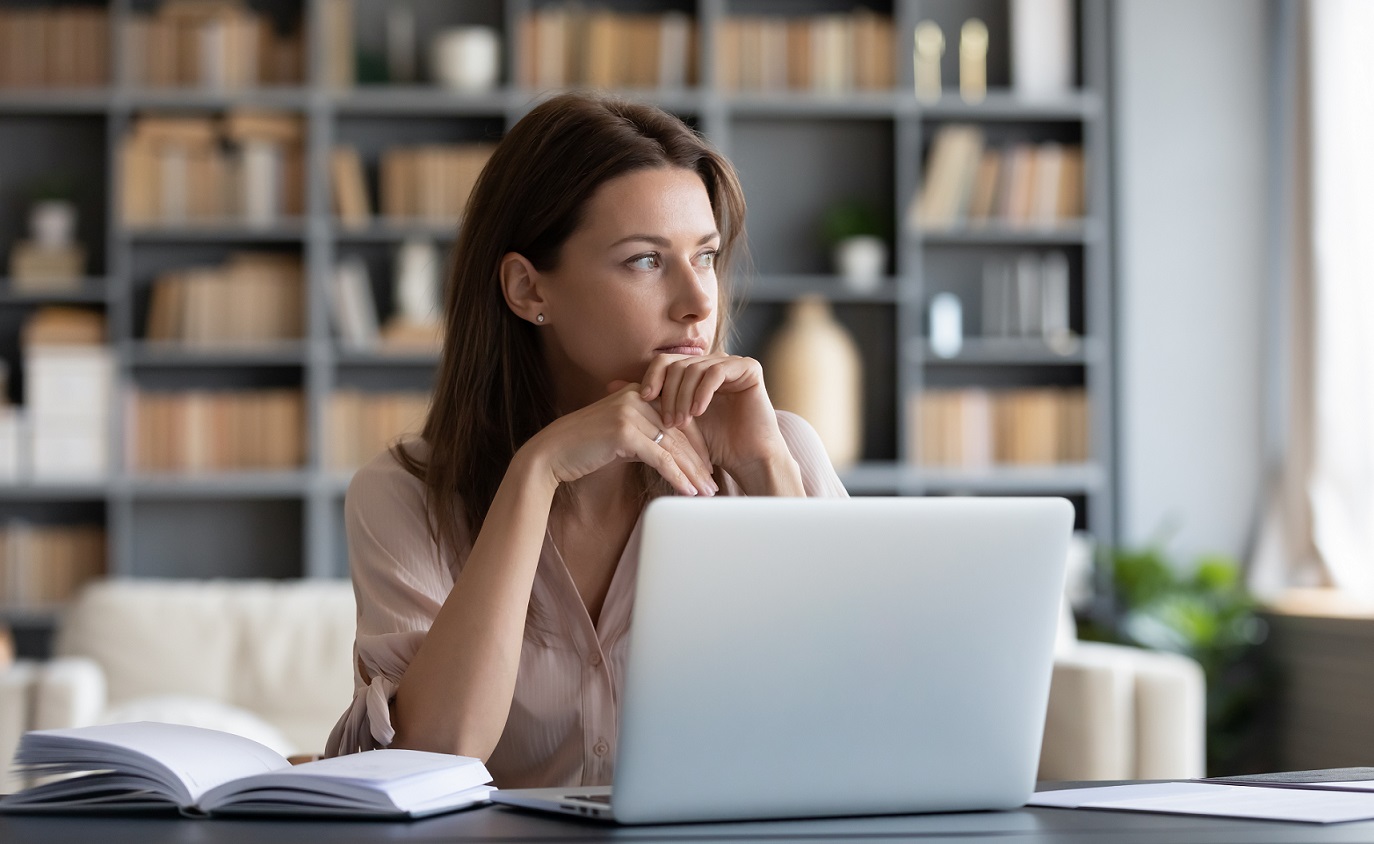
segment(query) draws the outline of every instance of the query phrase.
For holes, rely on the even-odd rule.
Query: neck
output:
[[[614,523],[617,517],[635,506],[638,491],[634,487],[634,475],[630,464],[619,463],[609,465],[569,484],[568,506],[565,515],[578,521]]]

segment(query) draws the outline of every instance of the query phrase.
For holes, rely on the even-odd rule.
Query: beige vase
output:
[[[862,392],[861,363],[857,345],[846,329],[836,320],[828,303],[818,297],[805,297],[790,305],[785,320],[768,344],[763,361],[769,394],[778,409],[796,413],[808,421],[818,433],[833,464],[838,468],[852,465],[860,457],[862,442]]]

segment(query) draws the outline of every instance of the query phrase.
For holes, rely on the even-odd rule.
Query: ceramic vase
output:
[[[437,34],[431,45],[431,72],[434,79],[442,85],[451,89],[467,92],[479,92],[494,89],[499,78],[500,60],[500,36],[493,28],[478,26],[466,26],[447,29]]]
[[[835,318],[829,304],[818,297],[805,297],[792,304],[783,323],[770,341],[763,360],[769,393],[776,408],[799,414],[815,428],[833,464],[838,468],[850,466],[860,458],[862,443],[862,374],[859,350],[852,336]]]
[[[1017,96],[1035,100],[1053,99],[1069,94],[1073,88],[1073,72],[1076,62],[1076,52],[1073,39],[1073,0],[1010,0],[1012,84]]]
[[[847,237],[834,245],[833,260],[845,286],[859,292],[872,292],[879,287],[888,262],[888,250],[886,242],[879,237],[867,235]]]

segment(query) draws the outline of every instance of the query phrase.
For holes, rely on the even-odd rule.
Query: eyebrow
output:
[[[641,241],[664,248],[670,247],[671,243],[667,238],[646,234],[634,234],[618,240],[609,247],[614,248],[629,242]],[[696,245],[702,245],[712,240],[720,237],[719,232],[713,231],[700,238]]]

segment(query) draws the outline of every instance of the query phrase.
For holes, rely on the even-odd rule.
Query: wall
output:
[[[1269,4],[1250,0],[1118,0],[1114,8],[1113,37],[1118,271],[1120,536],[1125,543],[1142,543],[1171,530],[1169,548],[1186,558],[1201,552],[1245,553],[1250,539],[1261,480],[1264,295],[1268,270],[1268,70],[1266,54]]]

